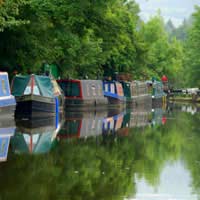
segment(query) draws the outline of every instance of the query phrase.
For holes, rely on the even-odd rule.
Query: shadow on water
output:
[[[66,113],[65,117],[56,126],[55,119],[49,119],[35,122],[25,121],[16,121],[16,131],[10,142],[9,153],[7,162],[0,163],[0,199],[17,199],[21,198],[28,199],[99,199],[103,200],[118,199],[195,199],[200,196],[200,173],[199,169],[200,157],[199,140],[200,142],[199,129],[199,121],[200,117],[198,109],[192,113],[182,106],[173,104],[163,109],[158,107],[152,110],[137,109],[133,110],[115,110],[109,111],[80,113],[76,112],[72,113]]]

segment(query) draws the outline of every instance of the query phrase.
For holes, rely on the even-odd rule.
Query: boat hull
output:
[[[16,107],[16,102],[14,97],[12,96],[8,97],[1,97],[0,100],[0,119],[9,118],[13,118],[14,116],[15,109]]]
[[[16,105],[10,105],[8,106],[0,107],[0,121],[1,119],[10,118],[14,118],[15,109]]]
[[[69,111],[90,111],[97,110],[106,109],[108,105],[108,100],[106,98],[98,99],[75,99],[69,98],[71,99],[65,99],[65,109]]]
[[[26,118],[30,119],[35,118],[42,118],[46,117],[55,116],[56,110],[55,99],[53,98],[46,97],[34,95],[23,95],[25,96],[17,97],[16,98],[17,103],[15,115],[18,118]]]
[[[127,100],[126,104],[128,108],[143,107],[147,107],[148,109],[149,105],[151,108],[152,104],[152,98],[150,94],[145,94],[147,95],[134,96],[128,99]]]

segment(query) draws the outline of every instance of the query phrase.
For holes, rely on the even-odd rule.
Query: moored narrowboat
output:
[[[148,88],[146,83],[141,81],[135,81],[127,82],[123,81],[121,82],[123,87],[125,98],[126,96],[126,103],[128,107],[147,107],[151,106],[152,102],[152,98],[148,91]]]
[[[14,115],[15,107],[16,107],[16,103],[15,99],[13,95],[11,95],[10,91],[10,87],[9,83],[8,76],[7,72],[0,72],[0,118],[11,117],[15,116]]]
[[[121,83],[116,81],[104,81],[103,84],[104,96],[108,98],[109,104],[114,105],[125,105],[126,99],[124,95],[124,93],[123,88]]]
[[[50,77],[46,76],[40,76],[32,74],[32,75],[23,76],[19,75],[15,76],[13,80],[11,89],[12,93],[15,97],[17,102],[16,110],[15,115],[16,113],[16,117],[22,118],[26,118],[30,119],[35,118],[41,118],[49,116],[55,116],[59,111],[59,107],[60,107],[58,98],[59,94],[55,94],[54,86]]]
[[[57,80],[57,81],[64,93],[65,99],[65,108],[68,110],[76,111],[77,110],[86,110],[86,111],[95,109],[98,107],[106,106],[108,104],[108,100],[104,96],[102,85],[103,84],[101,80],[74,80],[60,79],[62,80]]]
[[[162,106],[163,102],[163,99],[166,98],[167,95],[166,94],[163,90],[163,86],[162,82],[158,81],[153,79],[152,81],[147,81],[146,83],[148,87],[149,92],[152,96],[152,106],[155,107],[160,106],[158,107]]]

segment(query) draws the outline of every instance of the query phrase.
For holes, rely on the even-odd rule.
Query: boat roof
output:
[[[33,75],[18,75],[14,77],[12,87],[12,94],[15,96],[19,96],[23,95],[26,88],[29,84],[32,77],[34,77],[34,85],[37,85],[39,90],[41,94],[41,96],[50,97],[54,97],[53,85],[51,81],[51,78],[47,76],[44,76],[32,74]]]
[[[6,72],[1,72],[0,70],[0,75],[8,75],[8,73]]]

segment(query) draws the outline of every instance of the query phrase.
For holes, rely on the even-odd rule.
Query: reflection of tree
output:
[[[48,155],[31,156],[25,155],[12,155],[11,160],[1,167],[1,180],[6,180],[0,183],[1,191],[0,197],[7,199],[20,199],[22,194],[24,199],[69,199],[123,199],[124,195],[132,193],[134,190],[132,182],[132,178],[133,170],[125,167],[130,165],[129,160],[125,161],[123,154],[118,146],[109,147],[101,145],[96,145],[96,138],[91,138],[85,142],[83,139],[78,141],[74,140],[62,142]]]
[[[130,129],[128,137],[121,137],[111,134],[104,136],[79,140],[73,139],[58,141],[53,150],[48,155],[10,155],[8,162],[0,166],[1,173],[0,179],[5,181],[0,181],[0,198],[5,199],[20,199],[22,195],[24,199],[79,199],[104,199],[123,199],[124,196],[134,195],[136,193],[135,189],[134,180],[136,174],[138,178],[145,178],[147,182],[153,186],[158,186],[160,174],[166,162],[173,162],[181,157],[190,170],[193,178],[193,186],[196,192],[200,189],[199,158],[200,158],[198,129],[199,115],[194,116],[194,121],[190,120],[191,115],[187,113],[176,113],[176,119],[172,121],[169,120],[166,124],[154,127],[140,128],[136,128]],[[171,112],[169,118],[175,118]]]
[[[192,186],[194,191],[199,195],[200,195],[200,147],[199,142],[200,144],[199,125],[200,119],[200,115],[199,113],[195,115],[192,117],[192,119],[190,114],[184,114],[187,115],[189,119],[189,115],[191,119],[190,121],[189,128],[186,133],[187,133],[186,138],[185,145],[183,149],[183,157],[189,170],[190,170],[192,178]]]

